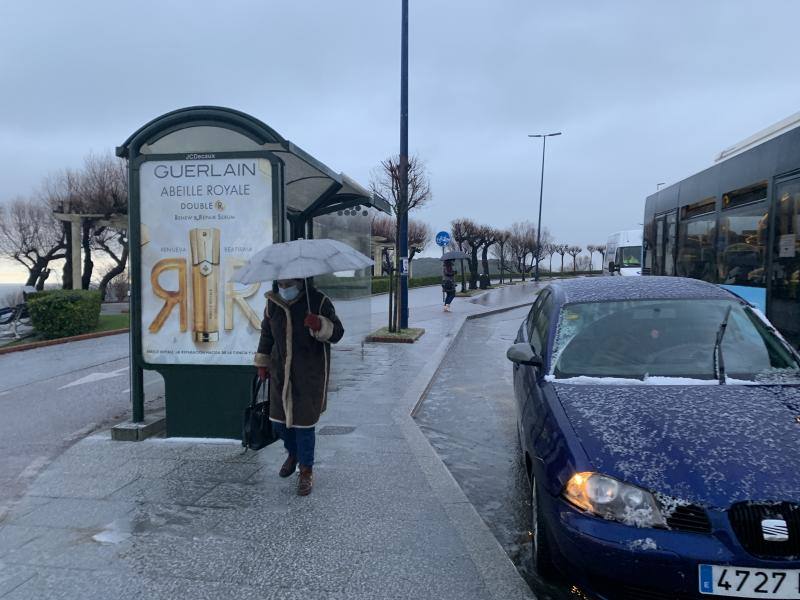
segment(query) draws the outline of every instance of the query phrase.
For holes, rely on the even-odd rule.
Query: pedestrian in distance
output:
[[[254,363],[262,382],[268,378],[270,387],[270,420],[275,431],[283,441],[288,457],[279,470],[280,477],[286,478],[292,475],[299,465],[297,495],[306,496],[312,491],[316,424],[326,408],[328,381],[330,370],[330,345],[339,341],[345,332],[329,298],[301,279],[277,280],[277,293],[269,291],[261,329],[261,335]]]
[[[444,298],[444,312],[450,312],[450,305],[455,296],[456,292],[455,276],[457,273],[453,266],[453,260],[445,260],[443,263],[442,286],[445,297]]]

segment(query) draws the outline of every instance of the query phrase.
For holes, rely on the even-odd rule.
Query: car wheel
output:
[[[554,579],[558,572],[553,559],[549,536],[546,524],[543,517],[542,509],[538,501],[538,491],[535,477],[531,474],[531,490],[530,499],[531,503],[530,522],[531,539],[530,566],[543,579]]]

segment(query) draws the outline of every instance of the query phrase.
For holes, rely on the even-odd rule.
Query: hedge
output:
[[[409,278],[409,288],[420,287],[441,284],[442,278],[441,276],[431,276],[427,277],[413,277]],[[389,277],[374,277],[372,280],[372,294],[387,293],[389,290]]]
[[[47,339],[52,339],[72,336],[90,332],[97,327],[100,313],[101,303],[100,292],[95,290],[48,290],[29,295],[27,299],[27,303],[32,322],[37,332]]]

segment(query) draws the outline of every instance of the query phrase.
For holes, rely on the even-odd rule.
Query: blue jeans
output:
[[[456,294],[455,290],[450,291],[445,291],[446,297],[444,303],[446,305],[450,305],[454,298]]]
[[[315,439],[315,428],[295,428],[293,427],[287,428],[284,423],[272,422],[274,432],[283,440],[285,448],[290,455],[296,457],[300,465],[308,467],[313,466],[314,461]]]

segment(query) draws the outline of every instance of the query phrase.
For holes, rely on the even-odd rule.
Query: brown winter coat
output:
[[[287,303],[279,295],[272,292],[267,294],[267,302],[262,323],[260,340],[254,363],[258,367],[268,367],[270,372],[270,420],[284,423],[289,427],[314,427],[326,407],[328,381],[330,369],[330,344],[338,342],[342,338],[344,330],[329,298],[314,288],[309,286],[311,312],[320,315],[322,326],[320,331],[312,333],[303,323],[308,311],[305,289],[292,301]]]

